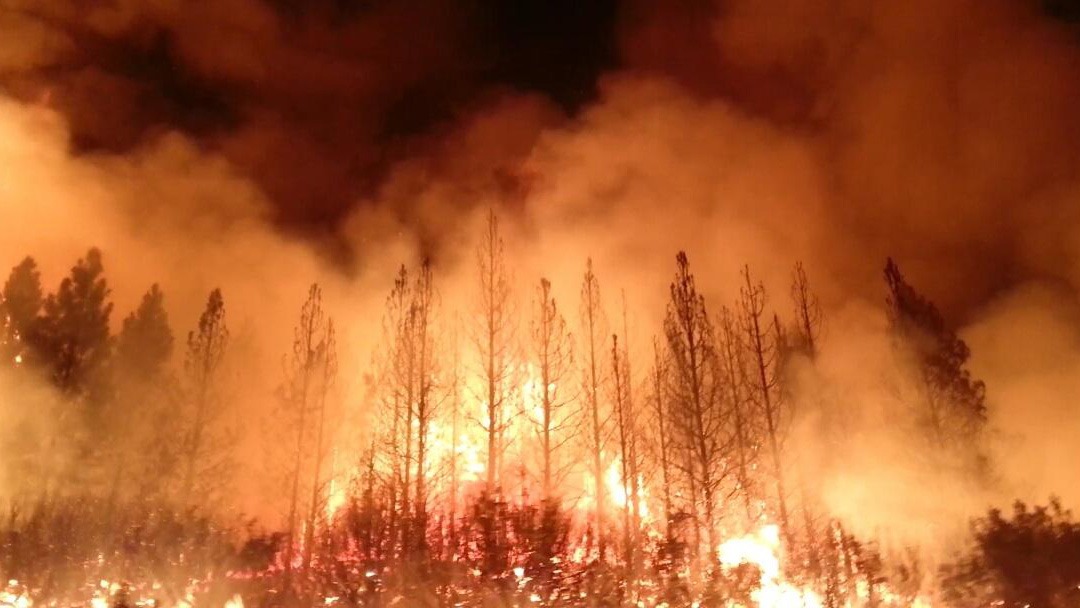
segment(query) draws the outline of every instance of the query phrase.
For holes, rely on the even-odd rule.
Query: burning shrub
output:
[[[233,533],[192,511],[179,511],[143,503],[116,503],[87,496],[43,499],[25,506],[11,505],[0,530],[0,573],[6,580],[17,580],[29,599],[54,604],[86,604],[91,601],[154,601],[171,605],[196,598],[225,598],[226,572],[236,566],[237,555],[232,541]]]
[[[988,515],[973,522],[974,547],[968,556],[943,570],[943,586],[947,600],[959,607],[998,605],[1008,608],[1029,606],[1033,608],[1063,608],[1080,604],[1080,523],[1074,522],[1070,511],[1063,509],[1057,499],[1051,499],[1049,505],[1030,507],[1019,501],[1014,504],[1011,519],[995,508]]]

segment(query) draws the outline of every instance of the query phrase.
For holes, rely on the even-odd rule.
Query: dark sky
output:
[[[164,2],[177,10],[156,11],[135,2],[106,21],[90,9],[119,3],[60,2],[15,4],[11,17],[43,28],[58,49],[24,70],[0,71],[1,86],[24,99],[45,98],[69,117],[77,150],[126,152],[165,130],[179,129],[211,150],[220,151],[259,180],[277,205],[280,225],[301,230],[329,230],[363,193],[376,187],[384,170],[403,153],[413,153],[421,140],[452,124],[457,117],[503,92],[542,94],[570,114],[593,96],[598,75],[617,66],[615,32],[618,10],[616,0],[414,0],[244,0],[204,3]]]

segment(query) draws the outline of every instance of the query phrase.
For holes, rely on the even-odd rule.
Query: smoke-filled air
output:
[[[1073,0],[781,0],[625,1],[155,0],[0,0],[0,606],[121,608],[374,607],[1073,608],[1080,598],[1080,413],[1080,3]]]

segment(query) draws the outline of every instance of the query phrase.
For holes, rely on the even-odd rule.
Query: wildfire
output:
[[[605,474],[605,483],[608,494],[615,506],[619,508],[626,508],[630,502],[630,495],[633,491],[623,483],[621,466],[622,462],[617,456],[608,468]],[[647,522],[651,519],[648,504],[648,498],[649,494],[642,475],[638,475],[637,486],[638,490],[637,503],[637,511],[642,520]]]
[[[814,591],[799,588],[783,580],[781,566],[781,553],[782,547],[778,525],[771,524],[763,527],[754,534],[727,540],[718,547],[718,555],[722,568],[729,570],[743,564],[755,565],[760,574],[757,588],[751,592],[751,597],[758,608],[819,608],[824,605],[821,599]],[[742,607],[738,603],[731,608]]]

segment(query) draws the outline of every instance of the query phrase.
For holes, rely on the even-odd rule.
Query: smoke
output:
[[[242,410],[264,416],[305,288],[316,279],[327,289],[328,307],[344,330],[346,399],[354,399],[379,332],[377,319],[395,267],[431,257],[447,310],[470,310],[478,213],[493,204],[503,212],[520,308],[525,311],[538,277],[547,275],[571,320],[586,257],[593,257],[612,318],[626,291],[632,349],[645,351],[663,313],[674,253],[685,248],[712,311],[734,300],[743,263],[769,287],[771,308],[785,316],[791,265],[801,259],[831,318],[818,377],[858,417],[852,465],[826,480],[826,499],[835,510],[872,527],[904,521],[924,534],[927,522],[962,520],[991,501],[1067,492],[1076,482],[1066,472],[1077,457],[1069,428],[1080,331],[1074,297],[1080,285],[1080,119],[1075,34],[1021,2],[958,0],[876,4],[803,0],[625,3],[618,25],[624,64],[598,78],[595,100],[572,113],[539,94],[473,83],[479,59],[467,41],[475,26],[448,3],[382,3],[340,14],[322,4],[298,16],[253,0],[188,5],[179,3],[7,3],[0,11],[0,75],[8,95],[0,102],[0,260],[35,255],[50,288],[88,246],[102,246],[119,320],[151,283],[161,282],[177,334],[192,326],[209,288],[223,287],[231,323],[249,335]],[[924,500],[925,487],[954,488],[961,482],[905,462],[902,436],[891,432],[898,407],[882,316],[880,269],[887,255],[893,255],[917,287],[937,302],[972,344],[974,374],[987,381],[1001,496],[971,492],[953,500]],[[131,52],[153,59],[141,67],[126,60]]]

